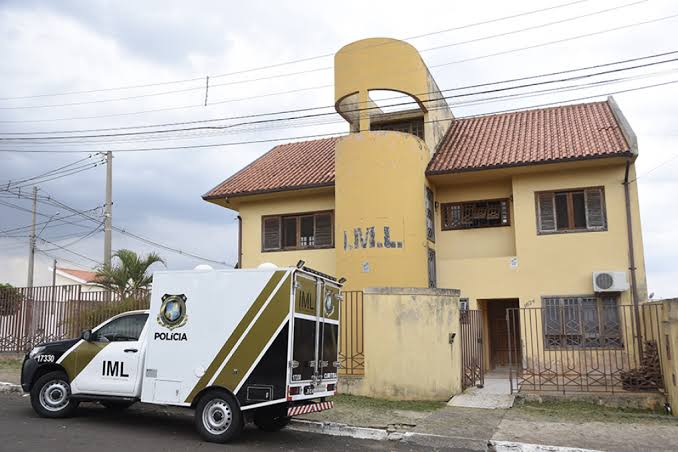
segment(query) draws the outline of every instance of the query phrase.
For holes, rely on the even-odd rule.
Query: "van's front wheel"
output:
[[[195,417],[196,426],[203,439],[210,442],[225,443],[237,437],[241,432],[243,427],[242,416],[238,404],[231,394],[222,390],[214,390],[204,395],[200,400],[196,408]]]
[[[69,382],[65,373],[60,371],[54,371],[46,374],[41,377],[34,383],[30,394],[31,404],[34,409],[40,416],[50,418],[62,418],[70,416],[78,406],[78,402],[71,399],[71,391]]]

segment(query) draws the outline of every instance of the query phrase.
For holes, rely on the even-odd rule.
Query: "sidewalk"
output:
[[[535,402],[517,402],[512,409],[487,409],[449,406],[421,405],[419,411],[410,410],[414,402],[388,402],[348,396],[338,396],[335,410],[305,416],[304,419],[355,426],[384,429],[388,432],[399,432],[403,435],[383,435],[416,445],[438,448],[464,448],[474,450],[487,450],[489,442],[512,442],[573,448],[615,451],[633,451],[644,450],[661,451],[675,450],[678,443],[678,418],[640,410],[625,410],[602,407],[583,402],[553,402],[540,404]],[[399,403],[403,404],[401,409],[394,409]]]

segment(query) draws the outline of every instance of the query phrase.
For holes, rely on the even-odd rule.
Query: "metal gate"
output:
[[[661,355],[664,339],[660,331],[660,305],[642,305],[637,314],[633,305],[618,305],[615,300],[590,297],[562,297],[557,299],[543,299],[543,307],[507,309],[507,318],[509,347],[511,392],[525,391],[570,393],[583,392],[605,392],[614,393],[662,390]]]
[[[470,310],[466,309],[460,311],[462,362],[462,385],[463,389],[473,386],[483,387],[484,383],[483,335],[483,319],[481,310]]]

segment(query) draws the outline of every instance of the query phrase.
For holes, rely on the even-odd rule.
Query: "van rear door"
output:
[[[301,272],[295,272],[295,293],[294,300],[295,306],[294,313],[291,380],[292,383],[317,381],[318,374],[319,318],[319,302],[321,286],[318,280],[312,276]]]
[[[322,296],[320,325],[320,349],[319,372],[322,380],[334,380],[337,378],[338,356],[338,340],[339,318],[340,301],[339,288],[327,282],[322,282]]]

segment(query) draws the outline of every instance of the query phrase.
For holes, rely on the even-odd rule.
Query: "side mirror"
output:
[[[93,340],[93,336],[91,330],[84,330],[81,334],[80,338],[85,341],[89,342]]]

